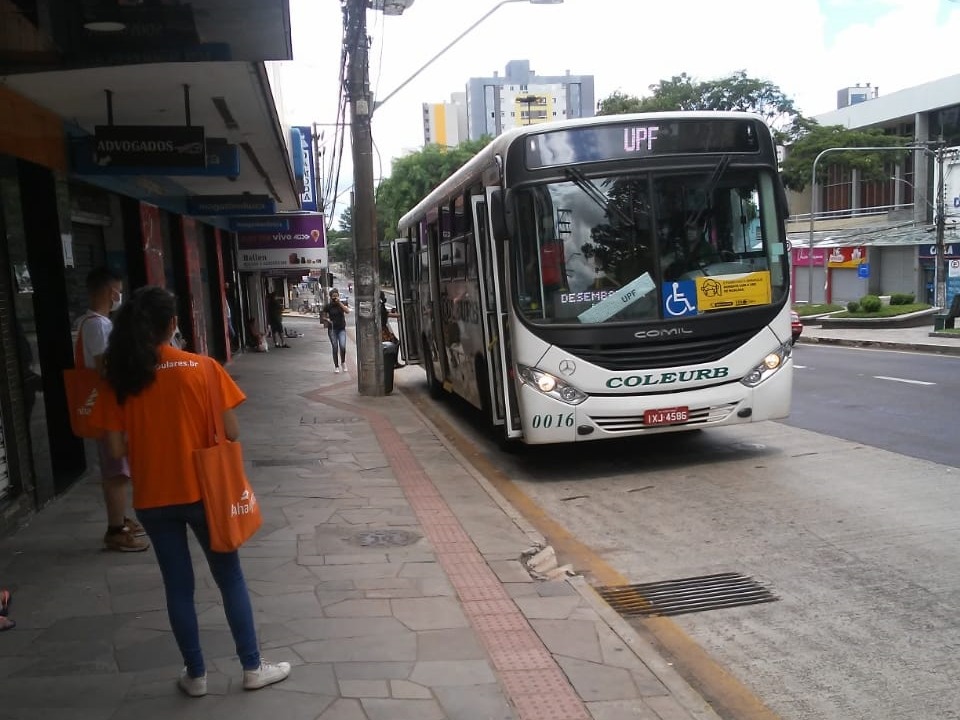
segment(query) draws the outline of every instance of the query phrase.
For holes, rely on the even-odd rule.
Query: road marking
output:
[[[877,379],[910,384],[929,386],[934,385],[937,383],[924,381],[901,378],[882,376],[872,376]]]
[[[486,454],[454,426],[435,405],[418,394],[406,393],[407,399],[496,489],[554,548],[557,554],[591,580],[591,585],[627,585],[630,581],[543,509],[496,465],[496,456]],[[667,660],[685,670],[693,680],[690,684],[709,701],[725,710],[721,715],[742,720],[781,720],[778,715],[716,660],[669,617],[655,616],[634,620],[656,639]]]
[[[793,369],[807,369],[808,366],[802,365],[800,365],[795,363],[793,367],[795,368]]]

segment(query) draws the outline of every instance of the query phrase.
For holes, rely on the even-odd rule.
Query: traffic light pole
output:
[[[380,396],[385,395],[383,358],[377,297],[379,289],[379,256],[374,189],[371,119],[373,109],[369,87],[368,46],[366,19],[367,0],[347,0],[345,7],[346,38],[348,58],[348,82],[351,111],[351,135],[354,172],[354,203],[352,211],[352,221],[355,270],[354,306],[358,364],[358,390],[361,395]]]

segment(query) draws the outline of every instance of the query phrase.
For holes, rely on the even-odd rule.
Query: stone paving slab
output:
[[[202,641],[208,664],[210,695],[201,699],[184,698],[174,687],[181,662],[167,622],[161,581],[152,552],[120,556],[100,551],[102,516],[98,482],[88,477],[34,517],[14,535],[0,540],[0,579],[15,590],[15,631],[0,636],[0,720],[35,718],[98,720],[190,718],[274,718],[316,720],[519,720],[715,719],[706,706],[649,647],[639,648],[626,623],[616,624],[584,589],[566,580],[536,582],[522,567],[519,556],[540,539],[399,394],[377,399],[358,396],[353,378],[333,375],[325,335],[313,321],[301,320],[291,352],[243,355],[230,367],[250,399],[239,410],[245,458],[264,511],[265,526],[241,551],[263,650],[268,659],[289,661],[295,668],[288,681],[255,693],[244,692],[217,591],[198,547],[192,544]]]

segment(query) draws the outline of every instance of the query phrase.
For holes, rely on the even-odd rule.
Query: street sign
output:
[[[204,128],[200,126],[118,126],[95,126],[95,162],[101,166],[174,167],[206,167],[206,158]]]
[[[866,279],[870,277],[870,267],[869,263],[861,263],[858,267],[858,278]]]
[[[205,143],[206,160],[204,165],[187,166],[166,166],[162,167],[130,165],[121,166],[116,164],[100,165],[96,159],[95,140],[91,137],[75,139],[71,143],[72,170],[77,174],[88,175],[132,176],[141,175],[222,177],[236,178],[240,172],[240,164],[239,147],[219,138],[206,138]]]

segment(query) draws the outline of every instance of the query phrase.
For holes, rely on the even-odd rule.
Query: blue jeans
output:
[[[201,677],[206,671],[200,644],[198,623],[194,598],[195,580],[186,530],[189,526],[203,549],[213,576],[221,592],[225,614],[233,636],[238,657],[245,671],[259,668],[260,659],[251,603],[237,552],[221,553],[211,551],[207,524],[203,502],[136,510],[136,513],[154,548],[164,583],[169,621],[190,677]]]
[[[347,336],[345,328],[337,330],[332,327],[328,329],[328,335],[331,343],[333,356],[334,365],[338,367],[342,364],[345,365],[346,347]]]

